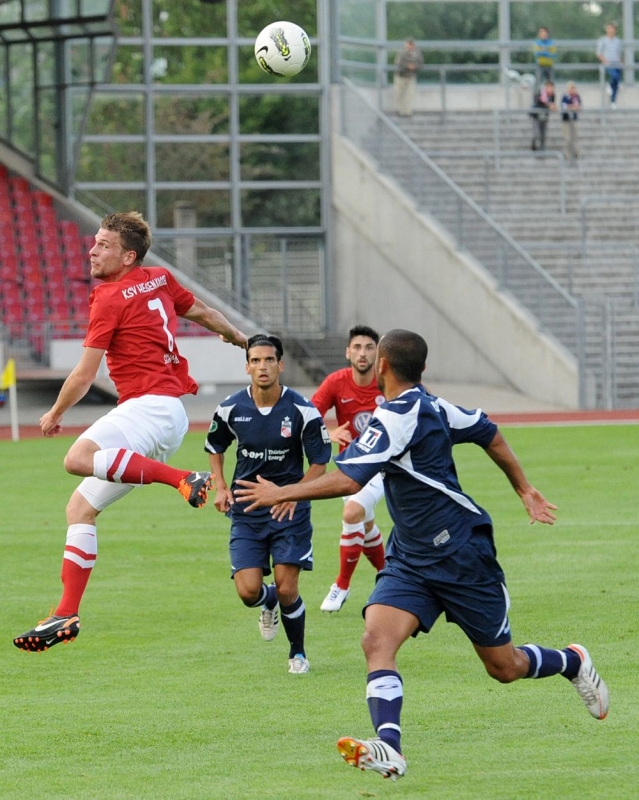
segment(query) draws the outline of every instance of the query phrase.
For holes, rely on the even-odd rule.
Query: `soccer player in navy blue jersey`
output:
[[[259,477],[257,483],[241,481],[235,497],[248,504],[247,511],[303,498],[316,499],[352,494],[382,470],[388,507],[394,525],[386,546],[386,563],[364,610],[365,630],[362,642],[368,669],[366,697],[377,738],[366,740],[344,737],[337,746],[347,763],[362,769],[372,769],[393,780],[405,774],[406,762],[401,749],[400,715],[404,691],[395,656],[407,638],[429,632],[442,613],[465,632],[490,676],[504,684],[523,678],[542,678],[561,674],[573,684],[591,715],[602,720],[608,712],[608,690],[595,669],[587,649],[574,643],[560,650],[529,644],[514,648],[508,619],[509,600],[504,574],[496,558],[491,517],[460,487],[452,454],[453,445],[465,442],[478,444],[503,471],[523,503],[532,523],[554,524],[556,507],[529,483],[517,459],[495,424],[481,410],[467,411],[429,394],[420,383],[426,365],[427,345],[421,336],[410,331],[392,330],[379,341],[375,376],[387,401],[376,410],[367,429],[335,459],[338,469],[306,485],[276,487]]]
[[[312,480],[324,474],[332,452],[330,438],[320,414],[310,401],[280,383],[280,375],[284,369],[282,341],[277,337],[258,334],[248,340],[246,369],[252,381],[249,387],[226,398],[216,409],[205,443],[212,470],[216,476],[217,491],[214,503],[217,510],[231,518],[230,551],[232,574],[239,597],[248,607],[261,607],[259,626],[263,638],[268,641],[274,639],[279,627],[279,613],[289,641],[289,673],[306,674],[310,668],[305,649],[305,607],[298,588],[300,570],[311,570],[313,563],[312,532],[309,501],[288,501],[245,513],[247,503],[234,500],[233,490],[238,479],[255,480],[258,474],[264,476],[278,486]],[[227,484],[224,475],[224,452],[237,440],[237,462],[231,486]],[[268,587],[262,579],[271,573],[272,562],[275,582]],[[304,473],[304,456],[310,465]]]

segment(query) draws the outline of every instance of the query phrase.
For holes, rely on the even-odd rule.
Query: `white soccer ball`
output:
[[[291,77],[299,73],[307,65],[311,52],[310,40],[304,30],[299,26],[293,23],[285,21],[276,21],[265,27],[256,38],[254,49],[256,59],[258,64],[263,71],[272,75],[283,77]]]

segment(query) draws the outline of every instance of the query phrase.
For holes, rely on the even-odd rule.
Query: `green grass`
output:
[[[394,784],[344,766],[334,746],[338,736],[372,734],[365,699],[365,667],[359,644],[362,627],[360,610],[372,585],[372,568],[363,559],[354,578],[352,596],[339,615],[322,615],[318,607],[335,576],[341,499],[314,504],[316,571],[302,575],[301,586],[307,609],[307,648],[313,671],[307,676],[288,676],[285,636],[265,644],[259,637],[256,612],[242,607],[228,574],[228,521],[210,506],[196,512],[165,486],[139,489],[105,512],[99,523],[99,559],[82,607],[82,634],[75,643],[37,655],[15,650],[10,639],[46,615],[60,595],[59,568],[65,533],[64,508],[77,480],[63,473],[62,459],[71,439],[0,442],[2,477],[0,532],[3,613],[0,625],[2,729],[0,798],[60,798],[108,800],[358,800],[362,797],[452,800],[636,799],[639,783],[637,744],[639,731],[637,506],[639,426],[594,426],[590,427],[515,428],[505,431],[533,483],[561,508],[555,527],[531,526],[505,478],[477,447],[458,448],[461,485],[493,514],[500,560],[506,571],[512,600],[511,621],[516,643],[527,641],[559,647],[578,640],[589,648],[612,693],[611,713],[603,723],[592,719],[569,684],[560,678],[501,686],[490,679],[459,629],[440,620],[431,634],[407,643],[399,655],[405,690],[403,745],[410,765],[406,778]],[[174,463],[193,468],[206,467],[202,433],[190,434]],[[378,514],[385,535],[390,527],[384,506]]]

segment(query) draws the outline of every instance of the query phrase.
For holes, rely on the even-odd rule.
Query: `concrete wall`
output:
[[[414,112],[440,111],[444,108],[449,111],[485,111],[499,109],[529,110],[532,100],[532,90],[528,87],[521,87],[514,83],[509,85],[493,84],[449,84],[444,87],[438,84],[418,84],[415,91],[414,102]],[[585,110],[591,110],[608,107],[609,99],[605,91],[605,86],[598,84],[580,84],[578,75],[574,76]],[[367,89],[359,87],[375,104],[379,104],[385,113],[392,113],[395,109],[394,91],[392,85],[380,90],[375,88]],[[637,108],[639,104],[639,85],[621,85],[618,101],[619,108]],[[568,78],[557,78],[556,89],[559,95],[563,94]]]
[[[335,218],[335,249],[336,329],[346,331],[353,323],[367,323],[382,331],[397,327],[413,329],[425,336],[430,350],[426,380],[490,384],[511,388],[542,401],[568,407],[578,406],[578,374],[575,359],[553,341],[538,332],[534,321],[524,310],[496,290],[495,281],[485,269],[471,257],[456,250],[452,239],[434,220],[418,213],[412,201],[390,180],[376,172],[374,165],[345,139],[335,133],[333,137],[333,199]]]
[[[225,343],[216,335],[202,337],[180,337],[178,342],[179,352],[189,361],[189,373],[198,383],[231,384],[247,382],[245,367],[246,362],[244,350]],[[52,340],[50,352],[50,367],[53,371],[70,372],[78,361],[82,354],[82,339],[66,339],[64,340]],[[107,378],[106,362],[104,358],[98,374],[99,379]]]

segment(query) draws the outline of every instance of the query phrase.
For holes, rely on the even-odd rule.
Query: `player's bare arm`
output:
[[[281,521],[287,518],[290,522],[293,518],[297,502],[295,501],[287,501],[271,508],[271,515],[274,520]],[[311,464],[300,483],[302,483],[314,480],[325,474],[326,468],[326,464]]]
[[[85,347],[79,362],[66,379],[52,408],[40,418],[40,426],[44,436],[51,437],[59,433],[62,429],[61,424],[64,413],[86,395],[96,377],[105,350]]]
[[[247,341],[247,337],[233,325],[230,322],[222,313],[208,306],[202,301],[195,297],[192,307],[182,316],[199,324],[211,331],[220,334],[223,340],[236,346],[246,349]]]
[[[224,454],[221,453],[217,454],[209,453],[209,458],[210,470],[213,476],[215,476],[216,493],[214,501],[214,506],[218,512],[225,513],[229,510],[234,501],[233,495],[224,477]]]
[[[257,482],[238,480],[237,485],[243,488],[235,489],[235,496],[238,501],[251,503],[244,512],[250,512],[260,507],[272,507],[285,502],[292,501],[320,499],[325,499],[355,494],[363,487],[338,469],[316,479],[305,481],[280,487],[258,476]]]
[[[556,515],[552,513],[558,507],[551,503],[534,487],[529,483],[517,458],[500,431],[497,431],[492,441],[486,449],[487,453],[506,475],[514,489],[520,498],[530,518],[532,525],[535,521],[552,525],[556,520]]]
[[[352,440],[352,436],[349,429],[351,424],[348,421],[333,429],[329,434],[332,443],[336,443],[341,447],[347,446]]]

